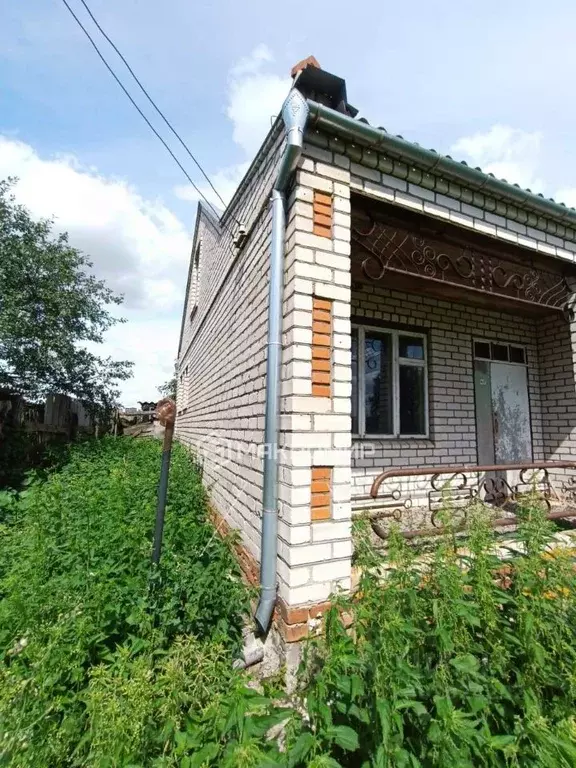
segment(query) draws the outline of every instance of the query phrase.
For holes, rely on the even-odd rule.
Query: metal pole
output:
[[[175,422],[175,404],[170,400],[166,399],[159,402],[155,408],[160,421],[165,427],[160,478],[158,490],[158,496],[152,558],[152,563],[157,566],[160,560],[164,526],[165,510],[168,488],[170,461]]]

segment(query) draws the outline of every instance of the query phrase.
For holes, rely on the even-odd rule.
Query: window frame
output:
[[[190,278],[189,295],[192,301],[192,306],[189,313],[189,322],[191,322],[197,310],[199,301],[200,279],[201,249],[202,241],[200,238],[195,249],[192,253],[191,260]]]
[[[429,413],[428,341],[426,333],[407,329],[390,328],[385,326],[378,326],[355,322],[351,324],[352,332],[357,331],[358,345],[357,379],[358,383],[357,394],[358,432],[353,433],[353,438],[367,440],[393,440],[416,439],[429,439],[430,434]],[[363,354],[366,331],[390,335],[392,343],[392,419],[393,433],[389,434],[373,433],[366,432],[365,404],[365,366],[359,362],[364,360]],[[424,368],[424,410],[425,432],[421,434],[400,433],[400,365]],[[424,354],[424,360],[399,357],[399,339],[402,335],[422,339]]]
[[[479,361],[500,363],[519,366],[529,369],[528,358],[528,349],[526,344],[493,339],[494,338],[473,337],[472,344],[472,354],[473,360],[479,360]],[[495,359],[492,355],[489,357],[484,357],[476,354],[476,344],[478,343],[489,344],[491,349],[492,345],[504,346],[508,347],[508,360],[504,361]],[[510,360],[510,348],[522,349],[524,354],[524,362],[516,362]]]

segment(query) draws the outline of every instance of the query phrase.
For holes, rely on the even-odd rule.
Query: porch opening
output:
[[[352,510],[389,509],[402,528],[411,530],[433,525],[437,491],[429,485],[430,475],[415,473],[386,481],[377,500],[369,495],[374,478],[384,470],[407,469],[568,462],[576,456],[576,386],[574,361],[576,354],[569,309],[576,266],[418,215],[362,198],[353,199],[352,276],[352,468]],[[453,495],[461,507],[473,488],[485,494],[484,481],[489,480],[494,488],[516,488],[526,477],[519,468],[477,474]],[[551,498],[558,501],[570,498],[573,467],[555,465],[545,470]]]

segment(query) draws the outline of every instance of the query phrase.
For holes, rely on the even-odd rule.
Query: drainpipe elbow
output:
[[[255,615],[255,620],[260,634],[264,634],[267,632],[271,622],[276,602],[276,588],[269,588],[263,587],[261,591],[259,603]]]
[[[301,148],[303,144],[303,131],[302,127],[298,125],[294,125],[287,129],[287,141],[288,145],[295,146]]]

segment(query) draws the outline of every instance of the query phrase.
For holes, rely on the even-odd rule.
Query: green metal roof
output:
[[[425,149],[418,144],[408,141],[401,136],[388,133],[383,127],[373,127],[363,119],[356,119],[314,101],[308,100],[310,111],[309,126],[340,136],[341,138],[367,145],[372,149],[414,164],[426,172],[462,184],[469,188],[508,202],[517,207],[554,220],[568,226],[576,227],[576,209],[572,208],[512,183],[498,179],[493,174],[484,172],[479,168],[473,168],[463,161],[459,162],[432,149]]]

